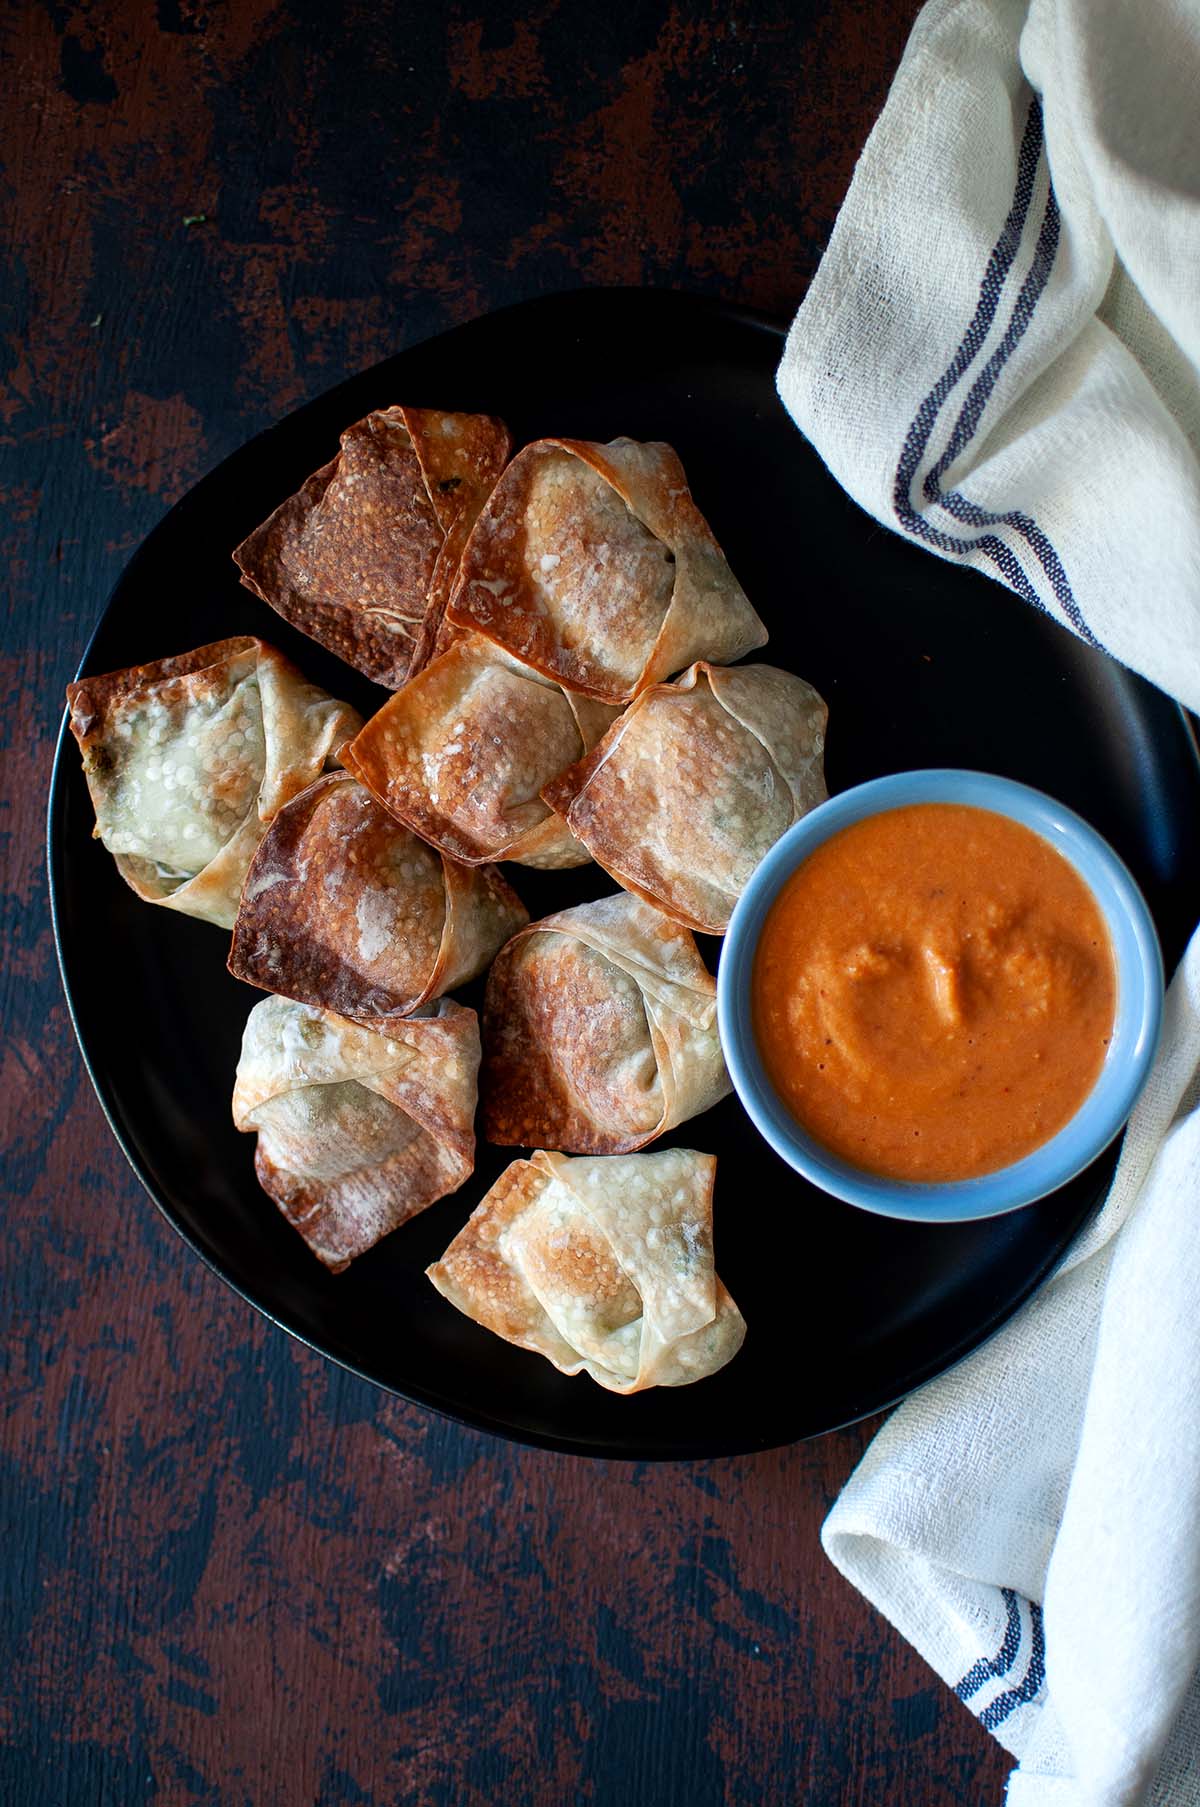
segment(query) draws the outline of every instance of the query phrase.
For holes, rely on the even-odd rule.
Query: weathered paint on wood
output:
[[[43,882],[43,807],[62,694],[121,563],[174,497],[248,435],[337,379],[442,327],[531,294],[581,282],[681,285],[786,314],[804,289],[911,23],[915,0],[732,4],[425,8],[311,0],[16,1],[3,13],[6,300],[0,364],[0,450],[9,593],[3,640],[3,1084],[0,1088],[6,1340],[0,1798],[23,1807],[101,1802],[538,1804],[901,1803],[929,1807],[999,1797],[1005,1761],[915,1657],[829,1568],[816,1541],[821,1518],[868,1438],[866,1428],[756,1459],[665,1469],[591,1465],[496,1443],[378,1394],[275,1332],[213,1278],[158,1217],[117,1153],[83,1073],[55,973]]]

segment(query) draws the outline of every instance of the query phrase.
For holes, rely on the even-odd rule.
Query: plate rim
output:
[[[66,774],[75,748],[69,731],[69,710],[64,709],[56,738],[45,814],[46,858],[50,921],[60,982],[83,1067],[116,1144],[160,1216],[209,1271],[274,1328],[388,1396],[403,1399],[448,1421],[524,1446],[585,1459],[645,1463],[696,1462],[754,1456],[833,1434],[890,1410],[928,1382],[950,1372],[993,1337],[1037,1293],[1100,1206],[1111,1176],[1091,1200],[1083,1202],[1060,1243],[1055,1243],[1032,1269],[1022,1287],[941,1355],[908,1371],[901,1387],[835,1423],[794,1436],[759,1440],[721,1436],[664,1450],[608,1440],[593,1447],[580,1440],[511,1425],[484,1411],[442,1398],[422,1384],[410,1381],[402,1388],[367,1371],[348,1355],[335,1352],[264,1304],[218,1255],[203,1247],[162,1196],[120,1120],[105,1077],[97,1070],[86,1045],[68,972],[59,912],[64,888]],[[136,545],[110,588],[80,656],[75,681],[87,674],[92,654],[120,591],[146,548],[205,485],[228,465],[311,409],[328,406],[336,395],[410,352],[504,316],[535,311],[578,299],[637,298],[637,304],[680,305],[784,341],[791,323],[764,312],[685,289],[613,285],[572,285],[509,303],[420,338],[318,392],[235,447],[184,490]],[[1198,786],[1200,782],[1200,725],[1177,700],[1159,692],[1178,714]]]

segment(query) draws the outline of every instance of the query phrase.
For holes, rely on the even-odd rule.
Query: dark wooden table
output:
[[[678,285],[788,315],[806,286],[916,10],[914,0],[699,4],[417,8],[376,0],[80,0],[4,10],[6,278],[0,423],[10,596],[4,627],[3,1294],[6,1322],[0,1798],[10,1803],[480,1804],[802,1802],[936,1807],[1000,1797],[1006,1761],[964,1710],[823,1559],[818,1526],[874,1427],[754,1459],[662,1468],[587,1464],[490,1441],[374,1391],[271,1329],[204,1269],[144,1198],[110,1137],[82,1070],[58,984],[45,900],[42,814],[63,693],[121,564],[171,501],[232,448],[295,404],[400,347],[499,304],[578,283]]]

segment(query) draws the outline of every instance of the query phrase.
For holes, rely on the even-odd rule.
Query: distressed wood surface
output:
[[[0,1798],[9,1803],[519,1803],[910,1803],[925,1807],[1000,1798],[1005,1759],[914,1655],[827,1565],[818,1526],[873,1427],[755,1459],[661,1468],[590,1464],[512,1447],[457,1428],[350,1378],[261,1321],[198,1263],[142,1195],[110,1137],[80,1063],[56,976],[43,877],[43,809],[62,695],[121,563],[173,499],[228,451],[295,404],[400,347],[502,303],[577,283],[680,285],[787,314],[804,291],[916,10],[914,0],[494,7],[218,0],[19,0],[3,12],[5,281],[0,420],[9,597],[4,629],[2,1133],[6,1347]]]

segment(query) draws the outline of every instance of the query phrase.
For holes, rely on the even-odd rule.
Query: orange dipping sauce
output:
[[[996,812],[966,805],[922,804],[883,812],[838,832],[816,850],[785,883],[766,917],[752,969],[752,1007],[756,1039],[768,1076],[793,1116],[813,1137],[854,1165],[880,1175],[918,1182],[950,1181],[989,1173],[1030,1153],[1061,1129],[1081,1105],[1099,1074],[1114,1025],[1117,975],[1107,929],[1093,894],[1074,869],[1042,836]]]

